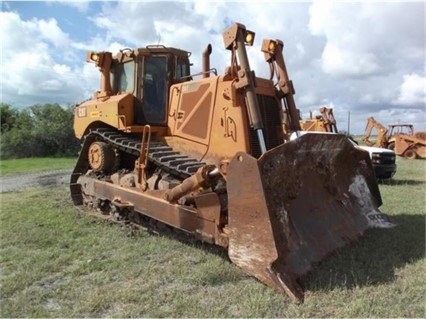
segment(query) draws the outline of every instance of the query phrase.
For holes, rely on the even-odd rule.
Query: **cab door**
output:
[[[138,108],[135,112],[139,113],[137,117],[140,124],[166,125],[166,122],[169,80],[168,81],[169,72],[168,57],[165,55],[152,55],[150,56],[142,56],[140,62],[140,71],[138,99]]]

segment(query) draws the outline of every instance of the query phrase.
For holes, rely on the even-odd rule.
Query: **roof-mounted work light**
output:
[[[92,62],[96,64],[96,66],[101,67],[103,62],[103,57],[104,59],[105,52],[98,52],[98,53],[91,51],[87,51],[86,58],[86,62]]]
[[[272,61],[276,59],[276,54],[278,54],[278,52],[282,51],[283,46],[283,42],[280,40],[278,40],[264,39],[262,43],[261,50],[264,53],[266,62],[267,61]],[[281,50],[278,49],[280,46]]]
[[[244,44],[244,45],[251,46],[253,45],[255,36],[255,32],[245,29],[247,28],[243,25],[238,23],[235,23],[227,29],[223,34],[223,38],[225,46],[226,49],[231,50],[234,42],[238,40],[245,43]]]
[[[248,30],[244,30],[244,41],[245,45],[252,46],[254,42],[255,34],[254,32]]]

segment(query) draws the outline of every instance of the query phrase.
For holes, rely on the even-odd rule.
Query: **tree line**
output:
[[[75,138],[73,128],[73,107],[71,106],[64,108],[57,104],[37,104],[23,109],[19,109],[5,103],[0,103],[1,125],[1,135],[0,144],[1,158],[6,159],[32,157],[65,156],[77,156],[80,146],[80,142]]]

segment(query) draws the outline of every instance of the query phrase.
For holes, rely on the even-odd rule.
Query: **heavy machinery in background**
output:
[[[387,148],[388,146],[388,140],[387,135],[388,131],[386,127],[385,127],[374,119],[373,117],[369,117],[367,123],[364,136],[362,138],[363,142],[368,146],[376,146],[380,148]],[[376,141],[371,141],[370,139],[373,129],[375,129],[377,133],[377,136]]]
[[[386,128],[372,117],[370,117],[367,122],[365,133],[362,139],[366,145],[371,146],[377,145],[380,148],[387,148],[393,150],[398,155],[407,159],[426,158],[426,132],[414,132],[413,125],[411,124],[391,124]],[[377,132],[376,141],[371,141],[370,138],[374,128]]]
[[[415,132],[411,135],[409,135],[398,133],[393,136],[394,145],[390,144],[389,146],[394,150],[397,155],[402,156],[407,159],[417,159],[415,158],[426,159],[426,132]]]
[[[396,174],[397,169],[395,152],[392,150],[378,147],[364,146],[359,145],[351,136],[347,136],[355,146],[368,152],[371,160],[376,178],[380,182],[391,178]],[[338,133],[337,125],[332,108],[320,107],[319,111],[321,115],[316,115],[314,119],[310,110],[310,118],[305,120],[300,117],[300,123],[302,131],[311,132],[317,132]],[[288,128],[288,124],[283,126]],[[286,119],[285,115],[283,119]]]
[[[333,112],[333,108],[321,107],[320,106],[319,111],[320,115],[316,115],[314,119],[310,110],[310,119],[300,119],[300,124],[303,131],[331,132],[338,133],[336,121]]]
[[[250,68],[246,47],[253,44],[255,33],[236,23],[223,32],[224,45],[231,55],[230,65],[222,75],[216,75],[208,60],[213,48],[209,45],[203,54],[203,67],[200,73],[191,75],[188,51],[160,46],[150,46],[133,50],[126,49],[115,55],[109,52],[88,52],[87,61],[95,63],[101,73],[101,88],[91,99],[76,106],[74,126],[76,136],[82,140],[82,148],[70,181],[71,196],[75,205],[83,205],[86,209],[111,218],[137,223],[147,220],[171,226],[205,242],[225,247],[232,262],[267,285],[286,293],[296,302],[302,302],[305,295],[298,279],[310,270],[313,265],[338,248],[358,238],[368,227],[392,227],[392,222],[377,209],[381,204],[381,197],[367,153],[354,147],[344,135],[335,134],[326,137],[311,133],[286,143],[282,125],[282,108],[288,112],[292,131],[298,132],[301,128],[293,96],[294,88],[287,74],[283,56],[283,43],[278,40],[263,39],[261,50],[271,70],[271,79],[258,78]]]
[[[297,109],[297,115],[299,120],[299,124],[302,131],[327,132],[331,132],[338,133],[338,131],[332,108],[320,107],[319,110],[320,115],[316,115],[314,119],[313,115],[311,110],[309,119],[303,119],[300,113],[300,109]],[[286,109],[283,109],[283,130],[286,138],[289,138],[293,132],[290,128],[290,124],[291,120]]]
[[[414,133],[414,128],[412,124],[389,124],[388,127],[388,134],[387,134],[389,142],[392,143],[392,139],[394,135],[398,134],[413,135]]]

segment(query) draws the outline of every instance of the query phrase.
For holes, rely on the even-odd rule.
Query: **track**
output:
[[[81,189],[81,185],[77,183],[78,178],[86,173],[90,168],[88,161],[88,153],[90,145],[96,141],[102,141],[111,145],[122,152],[128,153],[135,157],[139,157],[141,149],[141,136],[126,134],[113,129],[101,128],[100,129],[92,130],[84,139],[77,163],[74,170],[71,175],[70,187],[72,200],[81,212],[94,216],[108,222],[119,224],[134,229],[142,228],[151,232],[171,235],[180,239],[187,241],[194,241],[200,240],[197,236],[189,235],[188,231],[182,229],[178,229],[135,210],[124,207],[119,207],[110,204],[109,200],[97,200],[83,206],[83,195]],[[191,158],[176,151],[166,144],[158,141],[150,142],[148,157],[149,163],[151,168],[158,168],[168,173],[178,180],[183,180],[196,173],[199,168],[205,166],[206,164],[195,159]],[[94,173],[93,178],[103,178],[101,174],[97,176]]]
[[[87,156],[89,147],[94,141],[101,140],[106,142],[120,150],[135,156],[139,156],[141,147],[141,138],[139,137],[122,133],[114,129],[104,128],[99,128],[91,131],[85,138],[76,166],[71,176],[70,186],[72,199],[76,205],[82,205],[82,198],[80,186],[77,182],[78,178],[89,170]],[[148,156],[149,162],[180,179],[184,179],[192,175],[201,167],[206,164],[173,150],[171,147],[164,143],[156,141],[150,143]]]

